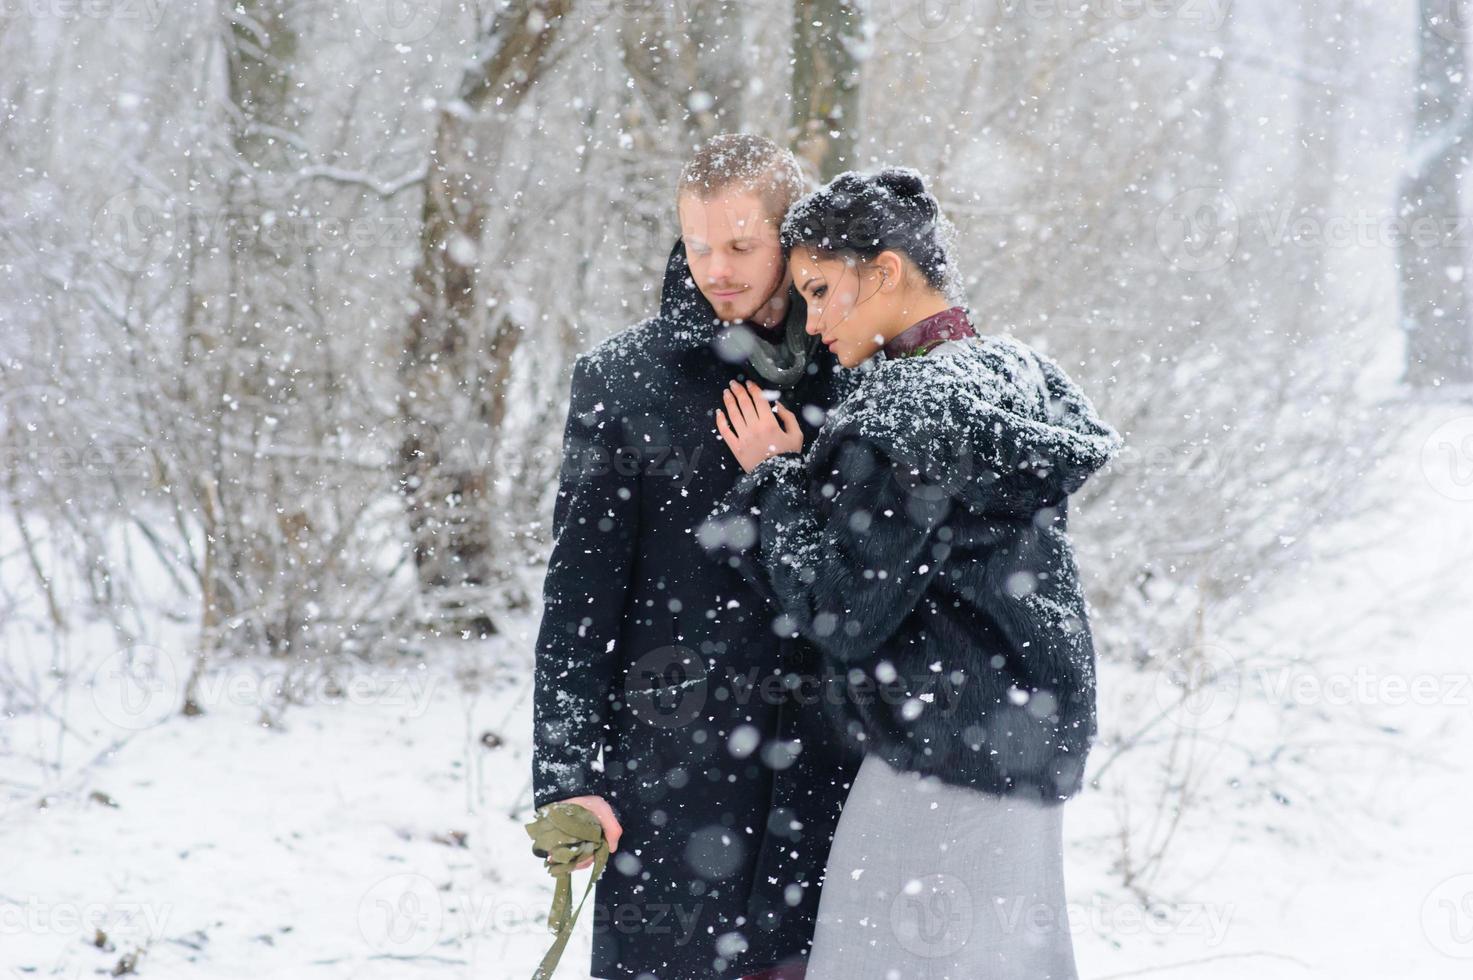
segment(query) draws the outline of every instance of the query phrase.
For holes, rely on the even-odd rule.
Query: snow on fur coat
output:
[[[1057,363],[1008,335],[990,335],[943,343],[926,355],[880,360],[850,396],[833,409],[806,454],[784,453],[771,457],[738,480],[700,528],[706,552],[736,567],[783,609],[775,630],[808,637],[823,653],[829,675],[818,680],[824,713],[840,732],[897,767],[996,795],[1025,796],[1052,806],[1080,790],[1088,751],[1096,736],[1095,654],[1067,525],[1066,500],[1124,444]]]

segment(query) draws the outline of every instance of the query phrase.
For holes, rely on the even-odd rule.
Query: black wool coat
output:
[[[833,829],[860,758],[826,735],[822,717],[792,700],[789,678],[817,671],[818,651],[805,640],[773,632],[776,608],[734,569],[710,563],[697,541],[696,527],[743,473],[716,431],[715,414],[728,381],[749,377],[740,342],[744,326],[723,327],[691,277],[679,242],[669,257],[658,314],[627,328],[576,359],[535,664],[533,788],[535,806],[577,795],[600,794],[611,804],[624,832],[593,897],[593,977],[722,980],[806,956]],[[803,377],[781,395],[812,439],[823,417],[859,380],[820,345]],[[792,774],[775,797],[773,772]]]
[[[744,476],[716,508],[700,533],[711,555],[776,594],[785,611],[784,628],[808,637],[822,649],[826,666],[821,703],[835,727],[902,771],[923,772],[951,784],[1056,805],[1078,792],[1096,727],[1095,660],[1086,608],[1066,524],[1067,497],[1120,448],[1122,441],[1057,363],[1010,336],[986,336],[943,344],[925,355],[882,360],[848,399],[835,408],[817,439],[802,452],[773,455]]]

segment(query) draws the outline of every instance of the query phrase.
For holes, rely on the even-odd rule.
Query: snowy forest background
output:
[[[1082,976],[1464,977],[1473,957],[1473,844],[1469,841],[1473,515],[1473,357],[1464,172],[1473,126],[1468,0],[758,0],[509,0],[17,0],[0,4],[0,959],[6,976],[526,977],[546,948],[551,884],[528,851],[531,655],[572,357],[653,310],[675,225],[674,179],[689,148],[717,131],[760,132],[794,148],[818,180],[848,168],[919,167],[959,231],[958,255],[983,332],[1010,332],[1062,361],[1128,443],[1070,510],[1100,658],[1101,740],[1066,822],[1071,918]],[[559,976],[587,969],[586,916]]]

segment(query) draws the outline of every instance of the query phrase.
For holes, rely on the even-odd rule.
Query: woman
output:
[[[780,404],[775,415],[758,387],[731,387],[715,417],[719,433],[746,472],[702,528],[707,550],[741,570],[784,611],[773,628],[807,635],[836,673],[821,708],[866,753],[839,820],[823,886],[808,977],[1068,980],[1076,975],[1063,893],[1061,804],[1079,791],[1095,724],[1094,652],[1066,523],[1066,498],[1120,449],[1121,439],[1056,363],[1007,335],[978,337],[965,308],[954,304],[943,219],[917,171],[893,167],[873,175],[847,172],[793,206],[781,230],[794,282],[808,303],[808,324],[848,369],[876,357],[853,394],[832,410],[806,454],[794,413]]]

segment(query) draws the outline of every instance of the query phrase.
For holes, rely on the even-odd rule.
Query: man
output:
[[[657,315],[625,329],[575,360],[537,657],[534,711],[534,804],[575,801],[597,815],[614,850],[595,891],[592,976],[603,979],[726,980],[746,976],[799,977],[812,936],[823,866],[859,753],[825,730],[811,692],[820,664],[811,646],[773,624],[781,610],[730,567],[711,561],[695,531],[742,470],[721,445],[714,418],[728,383],[754,381],[795,411],[808,439],[857,379],[803,330],[806,312],[790,283],[777,235],[781,218],[805,187],[793,155],[761,137],[727,134],[703,144],[682,172],[676,195],[682,234],[669,256]]]

